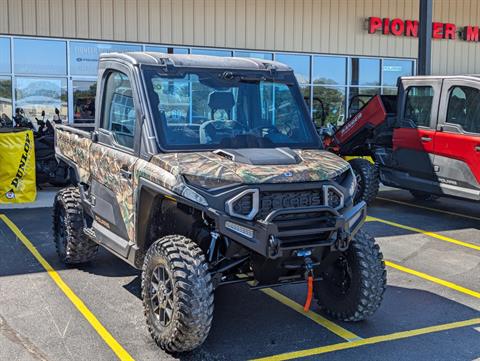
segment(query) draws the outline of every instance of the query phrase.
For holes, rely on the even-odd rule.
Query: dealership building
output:
[[[292,66],[315,120],[326,108],[329,120],[340,122],[361,104],[361,99],[372,94],[395,94],[397,77],[417,74],[419,1],[415,0],[0,0],[0,112],[10,116],[16,107],[21,107],[29,117],[38,117],[43,109],[52,118],[55,108],[59,109],[63,120],[82,124],[92,122],[95,111],[96,73],[99,53],[119,51],[156,51],[172,53],[251,57],[276,60]],[[480,0],[433,0],[431,62],[431,74],[455,74],[480,73],[480,46],[479,42]]]

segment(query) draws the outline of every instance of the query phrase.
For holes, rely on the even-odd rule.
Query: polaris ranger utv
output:
[[[159,346],[169,352],[189,351],[201,345],[208,334],[212,321],[214,288],[231,283],[249,281],[253,288],[308,282],[320,307],[335,318],[347,321],[359,321],[371,316],[380,305],[386,284],[386,271],[380,250],[374,239],[360,230],[367,214],[365,202],[354,205],[352,201],[356,185],[350,165],[337,156],[324,150],[308,114],[292,70],[277,62],[238,58],[173,55],[157,53],[111,53],[100,57],[97,94],[95,130],[91,133],[67,126],[56,126],[56,150],[58,158],[70,165],[75,185],[62,190],[57,194],[54,205],[54,234],[58,253],[63,262],[71,264],[91,261],[100,245],[142,271],[142,297],[149,332]],[[309,291],[306,306],[307,310],[312,296]]]
[[[447,196],[480,201],[480,76],[418,76],[400,78],[398,82],[398,96],[375,95],[338,130],[323,129],[325,147],[342,156],[371,156],[375,162],[371,177],[362,177],[365,181],[356,196],[366,195],[371,201],[377,194],[368,190],[378,190],[378,174],[383,184],[390,186],[409,190],[414,197],[423,200],[430,200],[440,196]]]

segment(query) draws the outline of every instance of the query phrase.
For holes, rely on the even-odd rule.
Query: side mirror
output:
[[[98,133],[95,129],[94,131],[92,131],[90,135],[91,141],[95,143],[98,142]]]

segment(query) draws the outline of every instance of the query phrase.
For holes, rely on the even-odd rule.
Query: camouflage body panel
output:
[[[349,168],[349,164],[339,157],[327,151],[321,150],[295,150],[302,160],[299,164],[287,165],[254,165],[235,162],[212,152],[178,153],[160,154],[153,157],[150,162],[174,175],[186,174],[201,177],[225,180],[234,183],[252,184],[269,183],[290,183],[320,181],[331,179],[341,174]]]
[[[114,192],[118,203],[123,220],[125,224],[128,236],[130,240],[134,240],[135,230],[134,205],[134,184],[133,179],[128,179],[122,176],[121,171],[122,168],[127,170],[134,174],[135,163],[139,160],[137,157],[121,151],[95,143],[91,145],[90,158],[90,163],[93,178],[100,183]]]
[[[78,173],[81,182],[87,182],[90,177],[90,157],[89,155],[92,142],[88,136],[83,137],[80,135],[62,129],[56,128],[55,133],[57,147],[61,154],[74,162],[77,166]]]

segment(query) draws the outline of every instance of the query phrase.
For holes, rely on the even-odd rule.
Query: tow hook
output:
[[[269,257],[274,258],[278,255],[279,249],[279,242],[277,238],[272,235],[271,235],[269,239],[268,246],[268,251]]]
[[[343,252],[347,250],[349,245],[350,234],[348,232],[342,231],[338,233],[338,237],[336,242],[335,245],[336,250]]]

